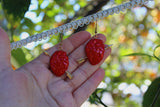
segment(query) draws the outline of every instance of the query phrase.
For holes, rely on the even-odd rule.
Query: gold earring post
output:
[[[85,58],[81,58],[77,60],[78,64],[80,64],[84,62],[87,58],[88,57],[83,57]]]
[[[69,79],[73,79],[73,78],[72,74],[67,71],[66,70],[66,74]]]
[[[108,49],[108,48],[113,46],[113,44],[109,45],[106,45],[105,50]]]
[[[95,34],[94,38],[97,38],[97,19],[95,22]]]
[[[51,57],[48,52],[47,52],[44,50],[42,50],[44,53],[46,55],[50,57]]]

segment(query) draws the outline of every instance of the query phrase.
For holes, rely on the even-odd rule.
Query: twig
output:
[[[84,16],[84,17],[95,13],[99,11],[99,9],[100,11],[102,7],[107,4],[110,0],[96,0],[98,1],[94,2],[95,6],[94,4],[92,10],[89,10]],[[87,25],[82,26],[84,27],[77,27],[79,28],[75,30],[74,33],[84,30],[87,28]]]
[[[95,94],[95,95],[98,99],[101,104],[105,107],[109,107],[108,106],[104,104],[96,93]]]

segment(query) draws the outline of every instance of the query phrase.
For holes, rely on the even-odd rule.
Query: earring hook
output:
[[[94,38],[97,38],[97,19],[95,22],[95,34]]]
[[[60,44],[59,49],[62,50],[63,48],[63,43],[62,45],[63,35],[62,37],[63,33],[61,33],[60,36],[60,42],[59,46]]]

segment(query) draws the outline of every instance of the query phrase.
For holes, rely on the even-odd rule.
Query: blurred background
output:
[[[160,0],[154,0],[140,7],[137,7],[119,14],[115,14],[104,19],[98,20],[98,33],[101,33],[105,35],[107,39],[106,44],[113,44],[112,49],[112,53],[110,57],[103,63],[101,67],[105,70],[105,77],[97,89],[88,99],[82,106],[83,107],[128,107],[150,107],[157,92],[160,82],[160,14]],[[128,0],[0,0],[0,25],[8,34],[11,42],[18,41],[26,38],[33,35],[62,25],[69,22],[79,19],[83,17],[114,6],[125,2]],[[57,44],[61,38],[57,35],[53,35],[52,37],[45,40],[30,43],[24,47],[12,51],[11,62],[13,66],[13,69],[16,69],[27,63],[34,59],[42,53],[42,49],[46,49]],[[87,26],[81,27],[76,30],[67,32],[63,35],[63,39],[68,38],[72,34],[79,31],[84,30],[89,32],[94,36],[95,23],[92,23]],[[160,103],[160,98],[159,96],[155,104],[155,107],[159,107]]]

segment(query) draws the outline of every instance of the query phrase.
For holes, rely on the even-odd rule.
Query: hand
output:
[[[63,49],[69,57],[69,66],[67,71],[73,75],[73,79],[69,80],[66,76],[58,77],[51,73],[49,66],[49,60],[50,58],[43,53],[36,59],[26,64],[20,68],[14,71],[12,69],[10,61],[10,45],[8,37],[4,30],[0,29],[0,107],[79,107],[92,93],[96,88],[103,78],[105,74],[104,70],[99,67],[103,62],[111,53],[111,49],[109,48],[105,50],[105,54],[103,60],[98,64],[93,66],[87,61],[82,64],[78,64],[75,60],[85,57],[84,47],[87,42],[91,37],[91,36],[88,32],[84,31],[74,34],[70,38],[63,40]],[[51,55],[58,49],[58,45],[57,45],[46,51]],[[105,43],[105,36],[101,34],[98,34],[98,38],[103,40]]]

